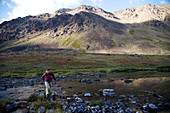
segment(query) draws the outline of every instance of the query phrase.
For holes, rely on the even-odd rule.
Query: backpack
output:
[[[45,79],[47,82],[51,82],[52,80],[52,73],[50,71],[49,73],[45,73]]]

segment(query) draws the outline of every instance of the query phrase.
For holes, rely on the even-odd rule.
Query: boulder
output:
[[[29,113],[35,113],[35,111],[33,110],[29,110]]]
[[[132,112],[134,111],[129,108],[128,108],[124,111],[127,113],[134,113]]]
[[[83,103],[84,102],[83,99],[79,98],[75,98],[76,102],[79,103]]]
[[[91,97],[93,96],[89,93],[85,93],[84,96],[85,97]]]
[[[0,87],[0,91],[4,91],[8,89],[5,87]]]
[[[16,104],[12,103],[14,104],[7,104],[6,107],[7,112],[8,111],[12,111],[16,110],[19,106],[20,105]]]
[[[150,109],[158,109],[158,107],[151,103],[151,104],[148,105]]]
[[[86,79],[82,79],[81,82],[86,82],[87,80]]]
[[[41,106],[43,107],[38,108],[38,113],[45,113],[45,107]]]
[[[61,98],[67,98],[67,96],[68,95],[64,94],[59,97]]]
[[[114,89],[103,89],[103,96],[110,96],[110,97],[114,96],[115,92]]]
[[[136,104],[136,101],[132,100],[131,99],[130,103],[135,104]]]
[[[74,99],[75,98],[79,96],[77,94],[73,94]]]
[[[123,98],[127,97],[125,95],[120,95],[119,97]]]

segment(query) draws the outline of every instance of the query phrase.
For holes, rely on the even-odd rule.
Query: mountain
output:
[[[69,49],[73,49],[88,53],[98,53],[121,54],[169,54],[169,39],[170,33],[169,18],[169,14],[165,14],[165,8],[169,12],[169,5],[156,6],[150,5],[146,5],[135,8],[135,11],[131,11],[133,8],[129,10],[128,14],[132,13],[131,16],[126,16],[125,10],[120,11],[112,13],[104,11],[103,9],[96,7],[82,5],[75,9],[68,9],[66,8],[60,9],[53,14],[42,14],[35,16],[29,16],[22,18],[20,17],[7,22],[7,21],[0,24],[0,52],[6,51],[27,50],[47,48],[51,48],[55,49],[60,48]],[[153,20],[153,16],[148,18],[144,21],[141,20],[143,11],[138,11],[140,8],[146,6],[144,9],[151,7],[161,7],[159,10],[164,13],[155,14],[154,18],[159,17],[159,18]],[[133,19],[133,21],[125,22],[125,20],[131,19],[135,14],[139,14],[138,18]],[[159,9],[157,8],[153,8],[151,11]]]
[[[139,23],[147,21],[156,20],[162,21],[166,21],[170,22],[169,19],[170,21],[170,4],[163,5],[159,5],[157,6],[149,4],[146,4],[139,7],[129,8],[128,8],[124,10],[116,11],[118,12],[113,12],[113,13],[116,17],[120,19],[120,22],[125,23]]]
[[[60,14],[67,13],[73,15],[75,15],[77,13],[82,12],[80,11],[93,13],[99,15],[103,17],[111,20],[115,18],[114,14],[113,14],[109,12],[107,12],[102,9],[98,7],[95,7],[83,5],[75,9],[68,9],[64,8],[57,11],[56,10],[56,14]]]

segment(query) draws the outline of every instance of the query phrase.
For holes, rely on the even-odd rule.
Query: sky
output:
[[[0,24],[4,21],[8,21],[12,19],[14,19],[18,17],[24,17],[30,15],[36,15],[45,13],[49,13],[51,14],[61,8],[71,8],[73,9],[81,5],[85,5],[96,6],[101,8],[108,12],[112,12],[125,9],[127,8],[136,7],[146,4],[158,5],[169,4],[170,4],[170,0],[0,0]]]

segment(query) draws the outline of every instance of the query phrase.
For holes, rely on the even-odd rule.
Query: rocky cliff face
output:
[[[146,5],[136,8],[127,9],[122,11],[116,12],[113,14],[105,11],[100,8],[96,7],[86,6],[83,5],[75,9],[61,9],[57,11],[53,14],[48,14],[48,13],[35,16],[26,16],[28,17],[14,19],[8,22],[3,22],[0,26],[0,39],[1,43],[0,45],[1,51],[7,49],[20,46],[19,48],[23,46],[29,48],[33,47],[48,48],[65,48],[74,49],[78,50],[82,52],[97,53],[134,54],[169,54],[168,48],[169,42],[169,34],[170,36],[169,27],[169,5],[160,6]],[[121,24],[126,21],[127,23],[131,22],[135,22],[137,24]],[[146,15],[147,17],[146,19],[145,16],[146,11],[149,11],[150,16]]]
[[[127,8],[127,9],[115,12],[113,12],[114,15],[119,18],[121,22],[126,23],[139,23],[152,20],[157,20],[162,21],[167,20],[168,15],[170,15],[170,4],[162,5],[157,6],[149,4],[144,5],[139,7],[133,8]]]

